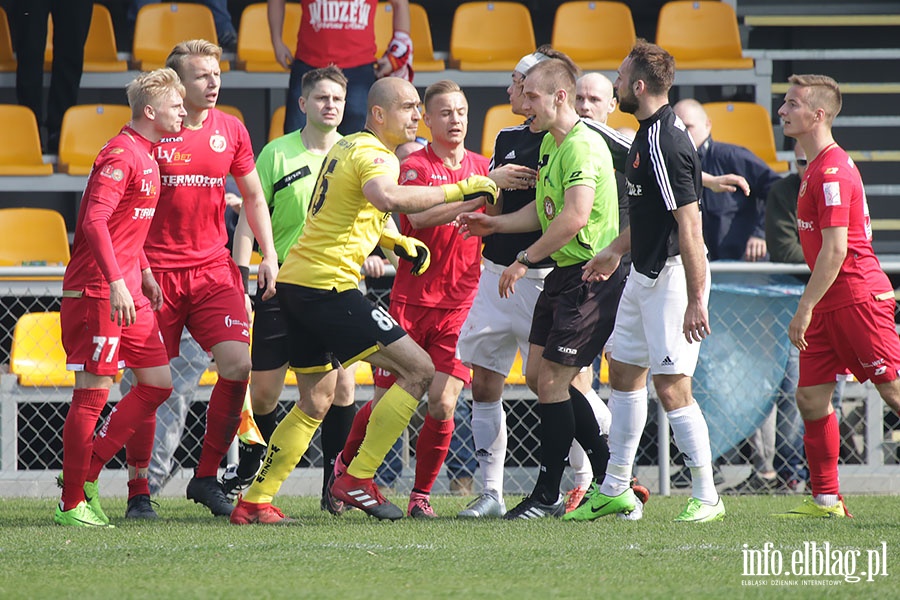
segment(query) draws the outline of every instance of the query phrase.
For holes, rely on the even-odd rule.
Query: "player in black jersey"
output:
[[[586,265],[584,279],[603,280],[618,266],[621,255],[631,249],[633,265],[617,313],[610,364],[611,397],[609,403],[613,418],[609,441],[611,454],[605,480],[582,507],[565,516],[572,520],[588,520],[607,514],[631,512],[635,501],[630,485],[633,461],[647,417],[646,374],[652,373],[655,387],[673,430],[676,444],[685,455],[692,477],[692,497],[676,521],[699,522],[723,519],[726,510],[714,486],[708,429],[698,403],[692,397],[691,380],[697,362],[700,342],[710,333],[708,310],[709,268],[702,236],[699,205],[702,177],[698,155],[683,125],[668,103],[668,92],[674,80],[674,58],[659,46],[639,40],[619,68],[615,87],[621,110],[634,114],[641,124],[628,157],[625,172],[630,200],[630,228]]]

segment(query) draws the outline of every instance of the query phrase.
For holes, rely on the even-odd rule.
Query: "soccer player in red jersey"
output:
[[[262,298],[272,298],[278,269],[268,210],[255,167],[249,134],[240,120],[215,109],[220,87],[219,47],[205,40],[192,40],[177,44],[165,63],[179,74],[186,87],[185,106],[187,113],[182,131],[164,139],[154,148],[161,175],[161,199],[145,245],[146,254],[162,289],[164,304],[159,313],[159,323],[170,359],[178,355],[180,335],[185,326],[203,348],[213,353],[219,377],[211,393],[203,445],[195,475],[187,487],[187,498],[208,507],[215,516],[228,516],[233,508],[216,477],[218,468],[237,430],[251,367],[249,352],[249,316],[240,273],[226,247],[227,237],[224,222],[226,176],[232,175],[240,188],[249,225],[265,256],[259,267],[258,285],[266,290]],[[149,464],[155,425],[149,420],[128,446],[129,464],[143,469]]]
[[[483,197],[472,200],[434,207],[420,213],[400,216],[401,234],[421,240],[432,252],[432,267],[417,277],[407,270],[398,270],[391,292],[390,313],[412,338],[428,352],[435,366],[436,373],[428,391],[428,408],[416,448],[416,473],[407,513],[413,517],[435,517],[428,497],[447,454],[454,427],[454,412],[459,394],[471,378],[469,369],[455,356],[459,334],[475,295],[480,274],[480,240],[460,236],[453,220],[460,214],[483,207]],[[426,147],[409,155],[401,166],[400,185],[429,186],[460,182],[472,175],[488,175],[488,159],[464,148],[468,117],[468,105],[465,95],[455,82],[443,80],[429,86],[424,93],[425,121],[431,131],[434,141]],[[354,456],[363,438],[371,409],[371,402],[359,412],[342,456]],[[376,399],[382,396],[394,383],[395,377],[383,369],[375,369]]]
[[[785,135],[796,139],[810,160],[799,191],[797,219],[802,252],[812,273],[788,332],[791,343],[800,350],[800,372],[796,400],[805,425],[804,444],[809,465],[813,498],[781,517],[851,517],[839,491],[838,468],[840,441],[838,423],[830,401],[837,377],[851,372],[860,382],[871,380],[886,403],[900,415],[900,342],[894,324],[895,299],[891,283],[881,268],[871,245],[872,231],[868,205],[859,171],[847,153],[833,141],[832,124],[841,107],[841,91],[836,81],[824,75],[794,75],[789,78],[790,87],[778,112],[783,122]]]
[[[186,115],[183,105],[184,88],[173,70],[162,69],[138,76],[126,89],[133,120],[104,146],[93,165],[79,210],[71,260],[64,275],[61,314],[62,341],[67,355],[67,368],[75,372],[75,388],[63,430],[63,458],[62,499],[53,517],[57,524],[77,526],[106,526],[110,523],[99,504],[96,476],[88,478],[94,430],[118,370],[125,365],[133,369],[138,383],[116,408],[124,433],[119,448],[144,418],[154,418],[156,408],[173,391],[168,362],[154,313],[162,303],[162,295],[142,250],[160,194],[159,169],[151,154],[152,146],[164,136],[178,132]],[[99,435],[105,439],[105,426]]]

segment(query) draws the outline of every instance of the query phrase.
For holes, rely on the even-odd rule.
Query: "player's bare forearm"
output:
[[[707,263],[698,203],[693,203],[678,208],[674,213],[678,224],[679,246],[686,279],[688,302],[684,320],[683,332],[688,342],[699,342],[711,333],[707,308],[704,301],[706,286]]]
[[[847,227],[831,227],[822,229],[822,246],[814,264],[809,281],[800,299],[798,310],[802,309],[810,312],[833,284],[846,257],[847,249]]]
[[[246,213],[242,210],[235,228],[232,249],[232,257],[235,263],[240,266],[249,266],[251,257],[254,238],[247,219]]]
[[[526,249],[530,262],[536,262],[542,260],[559,250],[575,237],[587,222],[587,217],[576,209],[568,210],[569,203],[550,223],[539,239]]]
[[[582,279],[586,281],[606,281],[618,267],[621,261],[621,257],[629,251],[631,246],[630,227],[626,227],[609,245],[602,249],[589,261],[584,265],[583,270]]]
[[[532,201],[514,213],[510,213],[494,216],[485,215],[481,213],[464,213],[461,217],[461,224],[465,225],[473,234],[482,236],[495,233],[519,233],[533,231],[540,229],[540,222],[535,211],[535,202]],[[476,220],[485,223],[490,223],[490,231],[476,231],[473,227]]]
[[[410,32],[411,28],[411,22],[409,4],[409,0],[389,0],[392,7],[392,23],[393,31],[399,31]]]
[[[417,230],[429,227],[433,227],[450,223],[454,221],[462,213],[475,211],[485,204],[482,198],[478,198],[471,200],[450,204],[443,204],[432,207],[422,212],[409,214],[407,216],[412,227]]]
[[[716,176],[703,172],[702,175],[702,185],[714,192],[734,192],[740,189],[746,197],[750,195],[750,188],[749,184],[743,176],[735,174],[727,174]]]

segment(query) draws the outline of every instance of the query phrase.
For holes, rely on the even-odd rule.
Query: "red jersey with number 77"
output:
[[[81,292],[88,297],[109,298],[109,282],[123,278],[136,306],[140,307],[148,302],[141,292],[141,251],[155,213],[160,192],[159,169],[151,154],[152,143],[132,129],[126,126],[102,148],[94,162],[82,199],[76,224],[71,259],[64,276],[63,290]]]
[[[883,271],[872,247],[872,228],[866,196],[858,169],[847,153],[836,144],[831,144],[812,160],[802,181],[798,197],[798,230],[805,261],[812,271],[822,247],[822,230],[831,227],[847,227],[847,253],[836,279],[814,309],[815,313],[829,311],[854,304],[892,290],[890,281]]]
[[[152,268],[159,271],[174,270],[200,266],[229,256],[224,218],[225,205],[225,184],[227,176],[242,177],[253,171],[255,165],[250,137],[245,126],[236,117],[211,108],[201,127],[194,129],[185,127],[176,135],[163,138],[153,151],[160,168],[161,193],[158,207],[145,246],[145,252]]]

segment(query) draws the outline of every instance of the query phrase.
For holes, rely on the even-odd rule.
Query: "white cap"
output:
[[[525,56],[519,61],[514,70],[522,75],[526,75],[528,70],[539,62],[549,59],[549,57],[540,52],[535,52]]]

